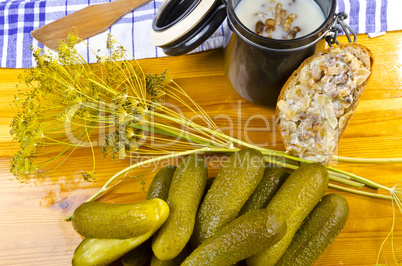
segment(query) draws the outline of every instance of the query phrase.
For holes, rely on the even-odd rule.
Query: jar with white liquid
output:
[[[315,1],[311,0],[241,0],[235,8],[235,13],[241,23],[250,30],[261,36],[268,38],[282,40],[290,40],[304,36],[311,33],[321,26],[325,20],[324,13],[316,3]]]
[[[225,17],[232,33],[225,37],[224,52],[224,59],[225,73],[230,84],[236,92],[246,100],[265,106],[275,106],[277,98],[284,83],[294,70],[300,65],[302,61],[316,52],[324,49],[326,36],[331,38],[332,44],[336,39],[336,23],[342,22],[342,27],[345,31],[343,18],[335,14],[337,4],[336,0],[166,0],[159,9],[154,19],[151,40],[154,44],[162,48],[167,55],[180,55],[188,52],[195,48],[208,38],[221,24]]]

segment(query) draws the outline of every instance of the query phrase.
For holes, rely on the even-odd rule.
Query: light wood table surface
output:
[[[81,150],[74,154],[59,170],[44,178],[25,184],[17,182],[9,170],[10,160],[18,148],[9,134],[9,125],[16,112],[10,105],[16,92],[15,86],[23,69],[0,69],[0,265],[69,265],[75,248],[83,240],[73,229],[70,222],[65,222],[64,218],[99,188],[108,178],[130,164],[130,160],[121,160],[113,161],[109,158],[103,158],[100,152],[96,153],[97,173],[97,183],[87,183],[81,179],[81,171],[91,169],[92,165],[91,156],[89,150]],[[357,157],[402,157],[402,32],[389,32],[385,35],[370,39],[363,35],[358,35],[358,41],[371,49],[375,57],[375,64],[371,80],[363,95],[354,116],[339,145],[339,155]],[[172,78],[213,118],[220,114],[229,115],[233,120],[233,135],[238,138],[268,147],[283,150],[283,146],[276,133],[272,122],[268,126],[258,115],[266,117],[268,121],[273,121],[274,109],[254,105],[243,100],[231,89],[224,75],[222,49],[178,57],[139,60],[146,73],[160,73],[166,69]],[[340,192],[346,197],[350,205],[350,216],[346,226],[341,234],[318,261],[315,265],[375,265],[380,246],[390,231],[393,221],[392,201],[371,198]],[[153,166],[136,170],[121,184],[102,196],[99,201],[114,203],[124,203],[140,201],[146,197],[139,182],[144,181],[146,189],[155,173]],[[336,163],[335,167],[363,176],[391,188],[402,179],[402,164],[380,164]],[[402,215],[397,208],[393,239],[393,247],[397,261],[402,263]],[[392,253],[391,238],[385,244],[379,258],[379,263],[396,265]],[[211,170],[209,176],[215,175],[217,170]],[[224,121],[216,119],[218,126]],[[365,191],[376,192],[368,187]],[[339,41],[346,42],[342,36]]]

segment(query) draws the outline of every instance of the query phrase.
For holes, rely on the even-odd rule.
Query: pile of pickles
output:
[[[202,156],[192,155],[188,156],[177,166],[168,166],[159,170],[149,188],[146,200],[131,204],[111,204],[96,202],[84,203],[76,209],[72,217],[72,223],[75,230],[85,238],[75,251],[72,261],[73,265],[107,265],[117,263],[124,265],[194,265],[222,266],[235,264],[244,265],[312,265],[341,232],[347,221],[349,210],[348,203],[344,197],[335,193],[325,195],[328,185],[328,172],[324,166],[319,164],[305,164],[290,174],[284,168],[266,165],[262,154],[258,150],[246,149],[232,154],[224,164],[215,178],[208,178],[207,166]]]

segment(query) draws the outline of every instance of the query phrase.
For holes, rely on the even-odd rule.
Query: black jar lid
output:
[[[154,18],[150,38],[152,43],[162,49],[168,55],[179,55],[186,54],[200,45],[212,35],[220,26],[226,17],[226,10],[224,0],[166,0],[158,10]]]

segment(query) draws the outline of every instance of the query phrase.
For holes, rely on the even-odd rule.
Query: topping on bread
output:
[[[276,114],[280,133],[287,152],[291,155],[312,161],[328,164],[332,158],[341,136],[352,116],[365,86],[371,74],[373,58],[371,52],[364,46],[355,43],[340,45],[335,48],[330,48],[307,59],[303,63],[292,75],[284,86],[278,99]]]

